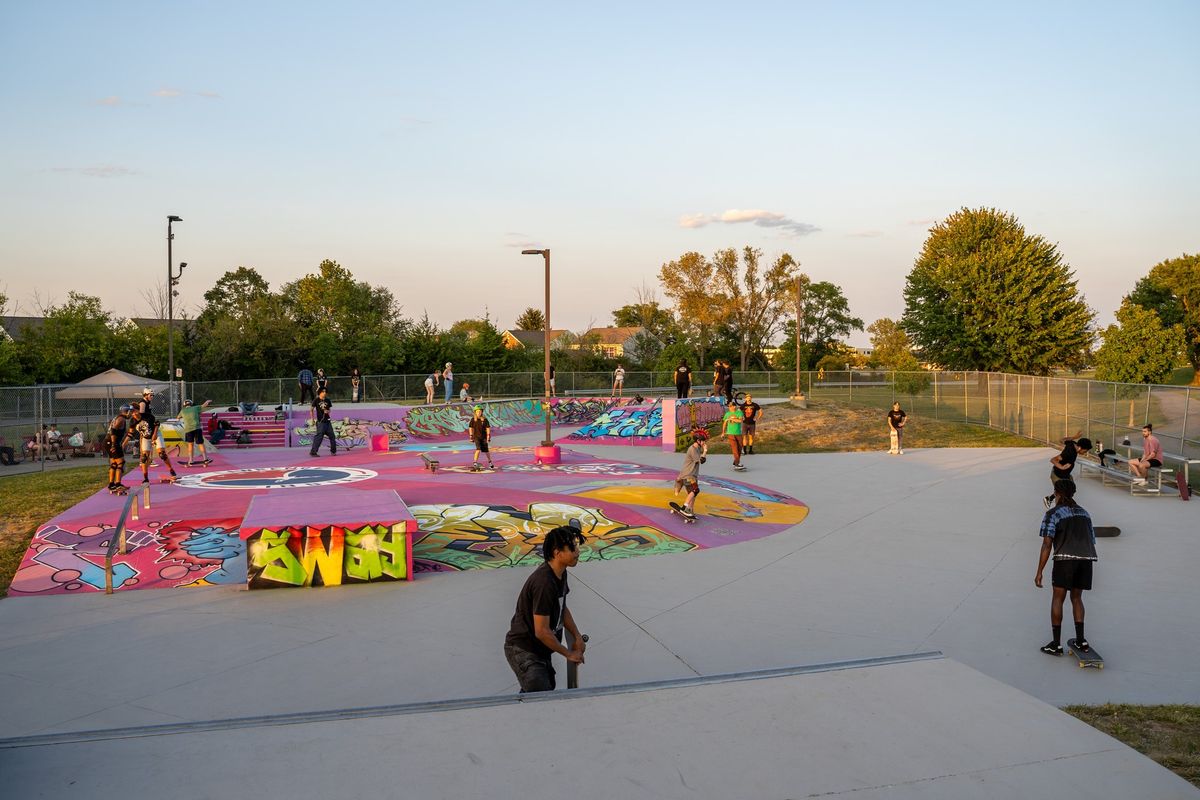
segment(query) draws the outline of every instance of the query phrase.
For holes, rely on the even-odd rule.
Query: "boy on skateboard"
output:
[[[692,443],[685,452],[683,465],[675,481],[675,495],[686,489],[687,493],[685,503],[677,508],[686,516],[695,517],[694,504],[700,490],[698,480],[700,465],[706,463],[708,433],[702,428],[692,431]],[[674,508],[678,505],[672,501],[671,506]]]
[[[1040,648],[1042,652],[1057,656],[1062,656],[1061,631],[1064,600],[1070,594],[1075,630],[1075,647],[1079,652],[1088,653],[1090,649],[1084,633],[1085,611],[1081,593],[1092,588],[1093,563],[1098,559],[1095,544],[1095,535],[1090,515],[1074,501],[1075,482],[1061,478],[1054,483],[1056,505],[1045,513],[1040,530],[1042,543],[1035,580],[1035,587],[1042,588],[1044,568],[1053,553],[1051,620],[1053,639]]]
[[[194,405],[191,400],[185,399],[180,414],[184,435],[184,439],[188,449],[188,459],[184,465],[190,467],[194,466],[194,452],[197,444],[199,448],[201,457],[200,466],[209,465],[211,461],[208,456],[201,428],[201,411],[211,404],[211,400],[206,400],[199,406]]]
[[[733,457],[732,469],[744,472],[745,468],[741,463],[741,454],[744,414],[735,401],[731,399],[727,404],[727,409],[722,422],[722,433],[728,440]]]
[[[144,484],[149,483],[149,471],[155,454],[167,466],[170,474],[163,482],[174,483],[178,476],[168,456],[160,426],[152,410],[153,391],[147,387],[143,392],[143,399],[133,407],[134,430],[139,440],[139,460]]]
[[[473,416],[469,424],[469,432],[470,438],[475,447],[475,451],[472,466],[472,472],[480,469],[478,462],[481,453],[486,454],[489,468],[494,469],[494,464],[490,455],[489,447],[490,441],[490,424],[484,413],[482,405],[475,405],[473,411]]]

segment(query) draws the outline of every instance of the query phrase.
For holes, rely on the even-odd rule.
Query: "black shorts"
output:
[[[747,435],[754,435],[756,426],[756,423],[747,422],[743,424],[744,433]]]
[[[1162,462],[1157,459],[1149,459],[1147,463],[1152,468],[1158,468],[1162,466]]]
[[[198,429],[185,432],[184,437],[185,443],[199,444],[203,444],[203,434],[201,430]]]
[[[1088,590],[1092,590],[1093,561],[1084,559],[1055,559],[1052,574],[1052,586],[1058,588]]]
[[[489,453],[489,443],[485,440],[475,441],[475,448],[480,452],[485,453]]]

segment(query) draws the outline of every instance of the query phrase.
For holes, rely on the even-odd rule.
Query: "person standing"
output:
[[[762,413],[762,408],[753,398],[752,394],[746,394],[741,408],[744,416],[743,451],[746,454],[754,454],[754,442],[757,422]]]
[[[357,403],[361,402],[362,383],[362,376],[358,367],[353,367],[351,371],[351,386],[352,392],[351,403]]]
[[[1162,467],[1162,448],[1158,438],[1154,436],[1152,424],[1148,423],[1142,427],[1143,445],[1143,453],[1141,459],[1133,459],[1128,462],[1129,470],[1135,477],[1134,483],[1139,485],[1146,484],[1149,469]]]
[[[730,400],[722,422],[722,433],[728,440],[733,456],[732,468],[742,472],[746,468],[741,463],[741,454],[744,414],[734,401]]]
[[[612,392],[609,397],[621,397],[623,394],[623,386],[625,378],[625,368],[619,363],[614,371]]]
[[[481,453],[487,456],[488,467],[494,469],[494,464],[490,455],[490,442],[491,434],[489,421],[484,414],[483,405],[475,405],[473,411],[473,416],[469,423],[469,437],[475,448],[474,458],[472,464],[472,471],[479,469],[478,461]]]
[[[318,395],[323,388],[328,392],[329,384],[329,380],[326,376],[323,368],[318,368],[315,381],[315,388]]]
[[[451,362],[447,362],[442,372],[442,379],[444,387],[444,401],[447,405],[452,401],[453,395],[453,391],[454,377]]]
[[[298,402],[300,404],[304,404],[307,399],[315,399],[315,394],[313,390],[314,375],[307,367],[301,369],[298,375],[298,384],[300,396]]]
[[[177,479],[177,475],[167,454],[158,422],[151,408],[151,397],[147,388],[145,399],[133,407],[132,418],[134,431],[139,443],[139,464],[143,477],[142,484],[149,484],[149,472],[155,453],[161,458],[169,470],[170,476],[162,481],[173,483]]]
[[[202,467],[212,462],[208,457],[201,424],[201,416],[202,410],[211,404],[211,400],[206,400],[199,406],[194,405],[191,400],[185,399],[180,414],[184,435],[184,440],[188,449],[188,459],[184,465],[188,467],[193,467],[195,446],[199,445],[200,452],[202,459],[199,463]]]
[[[706,462],[708,433],[704,428],[697,428],[692,431],[692,443],[685,452],[684,462],[675,482],[675,494],[686,490],[687,494],[683,507],[689,514],[695,514],[694,503],[700,491],[698,480],[700,466]]]
[[[1095,543],[1096,538],[1090,515],[1074,501],[1076,487],[1073,481],[1061,478],[1054,483],[1056,505],[1045,513],[1040,529],[1042,543],[1034,584],[1042,589],[1044,568],[1053,553],[1051,618],[1052,640],[1040,648],[1041,652],[1056,656],[1062,656],[1061,633],[1064,600],[1069,592],[1072,608],[1078,651],[1086,652],[1090,650],[1084,631],[1085,611],[1081,592],[1092,589],[1093,565],[1098,559]]]
[[[122,481],[125,467],[125,458],[124,449],[130,435],[130,418],[133,409],[132,405],[125,404],[120,407],[118,415],[113,418],[108,427],[104,441],[104,451],[109,459],[109,478],[108,489],[112,494],[123,495],[128,493],[128,487],[124,485]]]
[[[549,379],[550,397],[556,397],[555,372],[555,367],[552,362],[549,366]]]
[[[906,423],[906,413],[903,411],[899,402],[894,402],[891,409],[887,415],[890,441],[889,454],[903,454],[903,429]]]
[[[713,384],[711,397],[719,397],[722,393],[724,382],[724,376],[721,359],[716,359],[713,364],[714,369],[713,378]]]
[[[553,653],[559,653],[570,663],[583,664],[586,645],[566,604],[569,589],[567,569],[578,565],[580,547],[584,544],[583,534],[567,526],[560,526],[546,533],[542,545],[543,563],[528,578],[519,593],[514,614],[504,644],[504,651],[507,662],[517,678],[521,693],[548,691],[555,689],[555,672],[551,659]],[[560,644],[564,627],[574,636],[572,650]]]
[[[434,390],[441,378],[441,370],[436,370],[424,380],[424,385],[426,392],[426,405],[433,403]]]
[[[313,441],[310,450],[310,457],[318,457],[320,444],[324,437],[328,437],[331,456],[336,455],[337,444],[330,416],[330,410],[333,404],[328,398],[326,389],[319,389],[316,398],[312,404],[315,429]]]
[[[686,359],[681,359],[674,373],[674,380],[677,393],[677,399],[684,399],[690,396],[691,390],[691,377],[692,371],[688,364]]]
[[[733,370],[731,364],[727,359],[722,362],[722,370],[723,388],[727,403],[734,401],[733,382]]]
[[[1082,437],[1080,432],[1076,436],[1062,439],[1063,450],[1049,460],[1052,465],[1051,477],[1052,485],[1056,485],[1059,480],[1073,481],[1072,471],[1079,454],[1089,452],[1093,444],[1088,438]],[[1048,510],[1054,504],[1055,494],[1044,497],[1044,505]]]

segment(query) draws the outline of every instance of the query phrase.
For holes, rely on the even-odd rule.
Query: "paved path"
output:
[[[1100,540],[1095,590],[1088,595],[1088,636],[1108,658],[1105,671],[1084,671],[1036,650],[1048,637],[1049,590],[1033,588],[1042,495],[1047,491],[1049,449],[962,449],[875,453],[751,456],[743,480],[787,492],[812,506],[806,522],[780,534],[734,547],[583,565],[575,573],[571,609],[593,641],[580,680],[590,687],[940,650],[949,658],[1049,703],[1200,703],[1200,588],[1196,581],[1200,505],[1171,498],[1137,498],[1088,480],[1080,483],[1080,499],[1099,524],[1121,526],[1122,537]],[[226,588],[3,600],[0,608],[0,737],[481,696],[516,691],[499,647],[526,569],[500,569],[424,577],[411,584],[252,593]],[[667,467],[680,457],[646,448],[607,448],[595,451]],[[930,692],[923,701],[951,709],[963,699],[950,690]],[[708,462],[707,474],[735,477],[725,456]],[[536,433],[504,437],[505,444],[535,441]],[[886,699],[875,713],[888,715]]]

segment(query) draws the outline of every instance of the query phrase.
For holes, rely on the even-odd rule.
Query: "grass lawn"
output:
[[[1109,704],[1100,706],[1067,706],[1065,711],[1128,745],[1169,769],[1194,785],[1200,787],[1200,706],[1188,705],[1143,706],[1119,704]]]
[[[830,399],[810,399],[806,410],[785,403],[766,406],[756,429],[755,453],[806,453],[887,450],[890,443],[885,415],[888,406],[868,407]],[[938,420],[921,415],[910,415],[905,427],[904,448],[957,447],[1036,447],[1042,445],[1029,439],[978,425]],[[728,443],[713,436],[709,450],[714,453],[729,453]]]
[[[106,459],[81,466],[0,478],[0,595],[6,592],[37,528],[45,522],[96,492],[107,480],[108,463]]]

